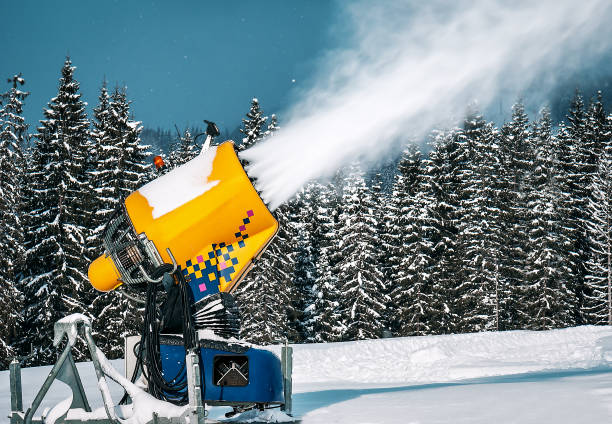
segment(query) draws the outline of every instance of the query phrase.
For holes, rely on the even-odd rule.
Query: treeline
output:
[[[183,138],[185,132],[189,132],[192,137],[204,136],[204,129],[197,126],[193,126],[180,131],[177,126],[173,130],[158,128],[154,129],[144,127],[140,135],[143,144],[148,145],[152,151],[167,153],[169,153],[176,148],[177,140]],[[222,130],[221,139],[226,140],[230,138],[227,130]]]
[[[610,323],[612,183],[612,115],[606,115],[600,94],[586,105],[577,93],[565,121],[554,128],[546,108],[536,122],[530,122],[520,101],[513,107],[512,120],[499,128],[471,110],[461,128],[432,133],[430,154],[423,155],[411,144],[403,152],[390,189],[383,182],[389,175],[365,174],[356,164],[339,171],[331,183],[310,182],[295,198],[275,211],[280,224],[279,234],[240,287],[237,297],[243,313],[242,337],[258,343],[355,340],[380,337],[514,329],[546,329],[577,325]],[[87,281],[86,271],[90,261],[102,253],[101,236],[104,226],[123,198],[153,177],[148,148],[141,142],[141,124],[133,119],[125,89],[101,87],[98,103],[89,121],[70,59],[65,60],[56,97],[49,102],[39,127],[30,135],[22,114],[27,93],[21,90],[24,80],[17,75],[0,101],[0,367],[5,368],[12,356],[32,354],[27,365],[51,364],[57,354],[52,346],[53,322],[69,313],[80,312],[93,318],[96,341],[110,358],[123,356],[123,335],[139,333],[139,307],[115,292],[96,294]],[[275,116],[265,117],[256,98],[242,123],[241,150],[273,134],[279,127]],[[191,131],[180,132],[166,158],[171,166],[180,165],[200,152]]]
[[[0,367],[4,368],[14,355],[31,355],[26,364],[47,364],[55,360],[56,352],[52,345],[54,322],[65,315],[78,312],[93,317],[96,336],[105,351],[115,357],[121,349],[121,338],[137,320],[134,307],[114,293],[103,295],[94,292],[87,280],[87,270],[90,261],[102,253],[101,234],[108,219],[123,198],[141,185],[151,176],[148,147],[140,143],[141,124],[131,117],[130,106],[125,89],[117,87],[110,94],[104,82],[91,122],[87,117],[85,104],[81,97],[71,61],[67,58],[61,70],[57,96],[51,99],[44,111],[44,118],[34,133],[30,135],[23,116],[23,105],[28,93],[21,89],[25,82],[19,74],[10,80],[11,89],[2,95],[0,105]]]
[[[403,152],[391,191],[382,188],[382,174],[366,175],[356,164],[340,171],[330,183],[310,183],[291,201],[276,211],[281,231],[241,287],[239,299],[243,312],[242,337],[259,343],[336,341],[373,338],[389,335],[404,336],[518,329],[541,330],[587,324],[612,324],[611,286],[612,280],[612,115],[606,114],[600,93],[586,105],[577,91],[565,121],[554,128],[548,109],[543,109],[536,122],[530,122],[520,101],[513,107],[511,120],[499,128],[471,109],[461,127],[432,133],[430,154],[423,155],[411,144]]]

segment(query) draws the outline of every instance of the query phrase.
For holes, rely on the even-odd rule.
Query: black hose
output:
[[[169,380],[164,378],[160,353],[159,330],[159,311],[157,307],[157,293],[161,284],[147,284],[145,309],[141,339],[138,345],[136,366],[131,381],[135,381],[140,370],[147,382],[148,392],[157,399],[164,400],[182,406],[188,402],[187,379],[185,361],[176,376]],[[181,305],[183,316],[182,322],[183,338],[186,353],[195,350],[199,346],[191,309],[192,302],[191,291],[180,272],[175,272],[181,292]],[[173,265],[165,264],[156,269],[152,274],[152,278],[158,278],[173,269]],[[127,400],[127,394],[120,401],[123,405]]]
[[[176,272],[175,275],[178,281],[181,294],[181,298],[183,318],[182,322],[183,332],[183,340],[185,348],[187,352],[198,347],[197,334],[192,311],[193,300],[191,291],[181,272]]]
[[[176,274],[180,287],[181,293],[183,316],[183,341],[186,353],[195,352],[201,360],[199,349],[199,345],[193,312],[193,296],[188,284],[179,270]],[[201,379],[204,383],[201,388],[202,398],[205,399],[206,384],[205,375],[205,368],[203,363],[199,368],[201,372]]]
[[[178,404],[183,404],[187,403],[187,381],[184,363],[176,376],[169,381],[164,378],[162,370],[162,365],[160,353],[158,312],[156,302],[159,285],[155,284],[149,284],[147,288],[147,310],[145,314],[144,326],[143,331],[144,351],[142,367],[143,374],[148,383],[148,392],[156,398]]]

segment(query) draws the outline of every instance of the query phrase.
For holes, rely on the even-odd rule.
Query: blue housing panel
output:
[[[282,374],[280,361],[278,357],[268,350],[250,348],[245,352],[240,354],[209,348],[200,348],[200,354],[201,368],[203,372],[203,400],[208,403],[215,402],[239,402],[262,403],[284,403]],[[218,355],[244,355],[248,357],[249,365],[249,383],[245,386],[217,386],[212,383],[214,358]],[[166,380],[172,380],[180,371],[185,361],[185,348],[180,345],[174,345],[160,344],[160,352],[163,373]]]

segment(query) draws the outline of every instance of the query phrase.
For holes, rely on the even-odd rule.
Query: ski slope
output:
[[[301,417],[304,423],[612,423],[612,327],[585,327],[539,332],[522,331],[400,338],[340,343],[299,345],[294,346],[294,414]],[[24,403],[29,405],[51,367],[23,369]],[[90,363],[79,363],[78,368],[93,408],[102,406],[93,369]],[[10,406],[8,372],[0,372],[0,408],[8,413]],[[46,406],[51,406],[67,397],[69,390],[57,381],[50,391]],[[222,418],[226,408],[212,408],[211,418]],[[113,396],[117,401],[122,394],[118,386],[111,386]],[[122,372],[123,361],[113,361],[114,366]],[[5,413],[1,415],[0,423],[9,423]],[[274,351],[280,351],[280,347],[270,347]]]

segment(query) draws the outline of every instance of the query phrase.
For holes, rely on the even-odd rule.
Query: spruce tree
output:
[[[434,264],[431,268],[431,272],[433,308],[435,315],[431,317],[431,331],[435,334],[443,334],[452,333],[460,320],[461,311],[457,311],[454,307],[455,299],[454,290],[459,284],[461,264],[457,251],[457,243],[458,225],[461,218],[459,211],[459,197],[461,181],[459,177],[460,158],[462,154],[456,139],[457,129],[448,131],[434,133],[432,141],[433,149],[430,153],[428,160],[424,161],[424,176],[423,189],[429,202],[429,209],[431,214],[430,239],[432,247],[431,256]]]
[[[561,191],[559,181],[562,176],[559,171],[557,138],[552,134],[550,112],[546,108],[541,111],[541,118],[534,126],[531,137],[534,148],[534,158],[533,171],[529,178],[527,207],[529,220],[526,230],[529,236],[525,289],[518,308],[523,323],[522,328],[526,328],[542,330],[570,326],[574,324],[575,295],[570,290],[568,284],[571,278],[569,258],[564,250],[571,242],[565,230],[561,212],[561,207],[564,201],[564,193]]]
[[[117,189],[117,178],[121,175],[119,166],[122,153],[121,148],[111,136],[111,120],[110,99],[105,80],[100,90],[99,102],[93,113],[94,119],[92,123],[91,137],[92,141],[92,161],[94,165],[90,171],[90,181],[94,193],[93,206],[94,213],[90,227],[91,233],[88,244],[92,258],[102,253],[102,245],[103,231],[108,221],[115,211],[120,203],[120,196]]]
[[[586,265],[585,292],[583,311],[585,322],[591,324],[603,324],[612,325],[612,142],[609,137],[612,130],[612,115],[609,115],[606,124],[607,130],[602,132],[602,136],[607,138],[599,159],[597,172],[593,177],[589,189],[591,194],[587,207],[588,216],[587,227],[589,239],[589,258]]]
[[[35,137],[33,155],[29,177],[29,213],[27,217],[28,236],[26,240],[28,268],[28,276],[25,286],[25,296],[29,300],[24,313],[27,336],[21,341],[27,351],[31,342],[35,347],[34,363],[49,363],[55,358],[55,351],[52,347],[53,323],[68,313],[78,312],[87,313],[87,306],[82,301],[89,286],[85,272],[89,261],[85,254],[86,224],[88,219],[87,204],[87,163],[89,150],[88,131],[89,124],[85,112],[85,103],[80,99],[79,85],[74,78],[74,68],[67,57],[62,70],[57,97],[53,98],[44,112],[45,117]]]
[[[585,183],[588,185],[598,172],[599,157],[609,142],[611,136],[608,121],[603,103],[603,96],[601,91],[598,91],[596,97],[590,103],[586,113],[584,128],[584,138],[581,144],[583,151],[583,172],[585,175]]]
[[[377,266],[377,251],[379,244],[376,233],[376,223],[374,219],[374,202],[366,184],[362,173],[357,166],[353,164],[344,182],[342,199],[343,209],[339,219],[338,247],[341,259],[336,266],[340,289],[343,295],[340,301],[340,311],[346,331],[343,338],[347,340],[369,339],[381,337],[384,326],[384,317],[387,301],[383,276]]]
[[[60,108],[57,115],[51,115],[51,120],[56,116],[65,116],[58,130],[60,142],[68,144],[67,155],[64,163],[69,173],[64,176],[67,185],[65,193],[65,212],[63,228],[64,234],[63,246],[66,256],[66,275],[68,279],[69,288],[68,297],[76,301],[69,309],[69,313],[82,312],[90,315],[89,307],[94,295],[94,291],[88,280],[87,271],[91,258],[86,247],[91,228],[93,195],[90,180],[90,172],[92,168],[91,156],[92,146],[89,129],[90,125],[85,109],[87,104],[80,99],[79,84],[73,80],[69,81],[73,74],[75,68],[67,69],[72,65],[68,62],[64,67],[65,92],[60,89],[57,100],[59,105],[63,104],[67,107],[65,111]]]
[[[391,300],[391,293],[394,285],[392,269],[393,265],[392,260],[395,252],[397,241],[397,236],[393,233],[393,229],[392,225],[396,212],[395,206],[392,201],[392,194],[387,191],[385,187],[384,175],[385,169],[375,172],[368,187],[375,205],[372,212],[375,223],[375,230],[379,243],[377,255],[377,268],[381,271],[384,289],[383,293],[387,298],[385,313],[383,316],[382,323],[385,332],[392,331],[393,318],[397,313],[397,309]]]
[[[564,254],[570,259],[571,279],[568,283],[568,287],[573,291],[577,301],[573,321],[578,325],[585,323],[582,312],[585,287],[584,282],[586,271],[585,265],[588,259],[588,240],[585,223],[586,206],[588,199],[589,172],[592,168],[588,163],[589,154],[585,147],[585,137],[587,121],[587,116],[581,94],[577,91],[572,101],[566,122],[561,124],[558,132],[559,160],[559,172],[563,177],[560,181],[560,189],[563,194],[563,201],[560,207],[564,228],[572,244],[564,248]]]
[[[142,145],[140,138],[140,134],[142,130],[141,122],[133,120],[130,110],[130,106],[131,102],[127,100],[127,96],[126,89],[116,87],[112,95],[109,107],[111,112],[111,122],[110,120],[111,137],[115,145],[121,149],[122,153],[119,164],[121,171],[121,178],[117,178],[117,191],[121,199],[124,199],[144,184],[151,175],[152,166],[148,162],[150,154],[148,145]]]
[[[189,161],[196,157],[200,152],[200,150],[189,129],[185,129],[185,130],[181,139],[181,147],[180,151],[184,158],[185,162]]]
[[[525,272],[527,268],[528,236],[525,232],[528,222],[527,198],[528,194],[527,182],[531,171],[533,149],[530,143],[530,123],[520,100],[512,107],[512,120],[503,126],[501,130],[500,141],[501,165],[504,172],[500,178],[502,186],[500,209],[502,215],[504,239],[502,245],[500,264],[502,283],[511,292],[501,311],[499,329],[505,330],[522,328],[528,321],[525,315],[518,311],[523,300],[526,278]]]
[[[340,340],[345,330],[343,326],[339,307],[341,294],[338,277],[334,271],[334,253],[337,247],[336,221],[337,213],[337,191],[332,183],[320,185],[316,191],[317,197],[313,213],[314,222],[313,229],[313,237],[317,242],[317,253],[315,261],[315,279],[312,289],[314,300],[310,316],[310,336],[309,341],[316,342],[332,342]]]
[[[91,234],[88,241],[90,256],[94,258],[104,253],[102,242],[107,223],[129,194],[144,184],[149,177],[149,167],[145,162],[148,152],[148,146],[143,146],[140,141],[140,123],[135,121],[131,117],[125,89],[116,88],[110,96],[104,82],[100,91],[99,102],[94,111],[94,119],[91,132],[92,144],[92,168],[90,172],[90,181],[93,195],[92,208],[95,212],[91,225]],[[105,293],[98,293],[93,296],[90,309],[96,318],[93,323],[97,344],[109,358],[122,357],[123,337],[128,334],[134,334],[140,331],[140,305],[133,303],[115,291]]]
[[[389,315],[394,318],[394,329],[396,334],[400,336],[426,335],[436,331],[435,318],[438,314],[436,309],[440,304],[438,297],[439,293],[434,292],[434,283],[431,279],[433,261],[432,257],[433,247],[430,237],[432,220],[429,208],[431,201],[424,190],[419,189],[418,185],[401,200],[410,206],[403,209],[401,213],[404,224],[401,228],[401,245],[398,253],[400,259],[397,273],[393,281],[395,287],[391,294],[394,307],[394,313]],[[402,188],[399,182],[398,189]]]
[[[392,233],[392,220],[395,214],[395,210],[392,203],[392,194],[385,191],[383,173],[377,170],[372,177],[369,185],[372,198],[375,206],[373,212],[375,223],[376,232],[378,236],[380,244],[377,257],[378,265],[379,270],[382,272],[385,282],[390,282],[392,277],[391,265],[391,258],[393,254],[394,243],[396,242]]]
[[[263,137],[264,133],[264,127],[267,117],[263,115],[263,111],[261,109],[257,98],[253,98],[251,102],[251,106],[249,111],[246,115],[246,119],[242,119],[243,127],[239,130],[244,136],[241,143],[236,149],[240,151],[247,149],[250,147]]]
[[[104,80],[100,91],[99,102],[94,111],[91,134],[92,142],[92,158],[94,166],[91,171],[90,179],[94,194],[93,205],[94,214],[92,218],[91,231],[88,246],[92,259],[104,253],[102,242],[106,225],[121,203],[120,186],[119,182],[122,178],[121,159],[124,154],[121,144],[117,139],[113,138],[111,100]],[[113,359],[121,357],[123,345],[121,338],[124,333],[124,323],[127,304],[116,292],[112,291],[108,293],[97,293],[92,302],[91,310],[95,318],[93,325],[94,334],[97,344],[108,357]]]
[[[115,175],[108,175],[108,185],[98,187],[107,193],[104,197],[108,196],[109,206],[115,203],[120,204],[133,192],[142,186],[152,175],[150,171],[152,167],[146,162],[149,155],[148,151],[149,147],[141,144],[140,135],[142,127],[140,122],[133,120],[130,111],[130,103],[127,99],[126,89],[116,87],[110,97],[109,105],[108,140],[113,147],[109,161],[117,161],[114,167],[112,163],[106,162],[107,166],[116,171]],[[132,334],[138,334],[141,330],[142,306],[114,292],[99,296],[96,300],[95,309],[101,313],[98,317],[100,322],[99,331],[103,331],[104,326],[114,330],[108,332],[108,347],[109,351],[115,346],[122,346],[122,340],[125,335]],[[117,349],[113,355],[120,353]],[[103,161],[100,166],[106,166]]]
[[[428,334],[431,330],[429,322],[434,302],[431,298],[431,282],[428,277],[431,260],[431,246],[428,241],[428,203],[424,200],[425,193],[422,184],[421,154],[414,144],[404,148],[398,167],[398,173],[395,178],[390,206],[387,210],[389,221],[388,237],[390,246],[387,273],[387,279],[390,284],[390,305],[388,313],[388,319],[393,332],[398,335],[419,335]]]
[[[466,160],[461,175],[460,204],[461,217],[458,221],[458,250],[462,258],[461,273],[461,281],[455,292],[455,309],[461,312],[461,319],[456,327],[458,332],[472,332],[499,329],[499,313],[505,298],[505,287],[500,275],[500,252],[503,247],[503,233],[499,202],[501,189],[499,182],[501,172],[499,158],[496,154],[496,132],[492,124],[486,123],[477,111],[471,110],[465,120],[463,128],[458,132],[457,137],[465,151],[464,156]]]
[[[0,253],[0,323],[0,369],[6,369],[11,359],[16,354],[15,343],[20,335],[18,330],[22,325],[21,310],[23,299],[19,284],[23,275],[24,239],[22,220],[23,202],[22,188],[24,177],[25,162],[23,147],[27,137],[27,126],[23,117],[23,103],[29,93],[22,91],[17,87],[26,84],[20,74],[8,80],[13,84],[8,92],[0,95]]]
[[[272,135],[281,128],[279,127],[278,123],[278,120],[276,114],[272,114],[270,118],[270,122],[267,126],[266,136],[268,136]]]
[[[196,157],[200,153],[200,149],[197,145],[189,129],[185,129],[182,135],[180,135],[177,141],[174,145],[169,155],[168,160],[169,164],[168,165],[171,169],[180,166]]]
[[[294,237],[295,247],[293,251],[294,259],[294,273],[293,277],[294,295],[292,299],[293,308],[296,315],[290,324],[297,336],[297,342],[304,342],[312,338],[312,310],[314,299],[313,286],[316,280],[316,262],[319,251],[319,240],[314,237],[316,200],[318,196],[318,185],[314,183],[308,183],[289,204],[289,217]]]

